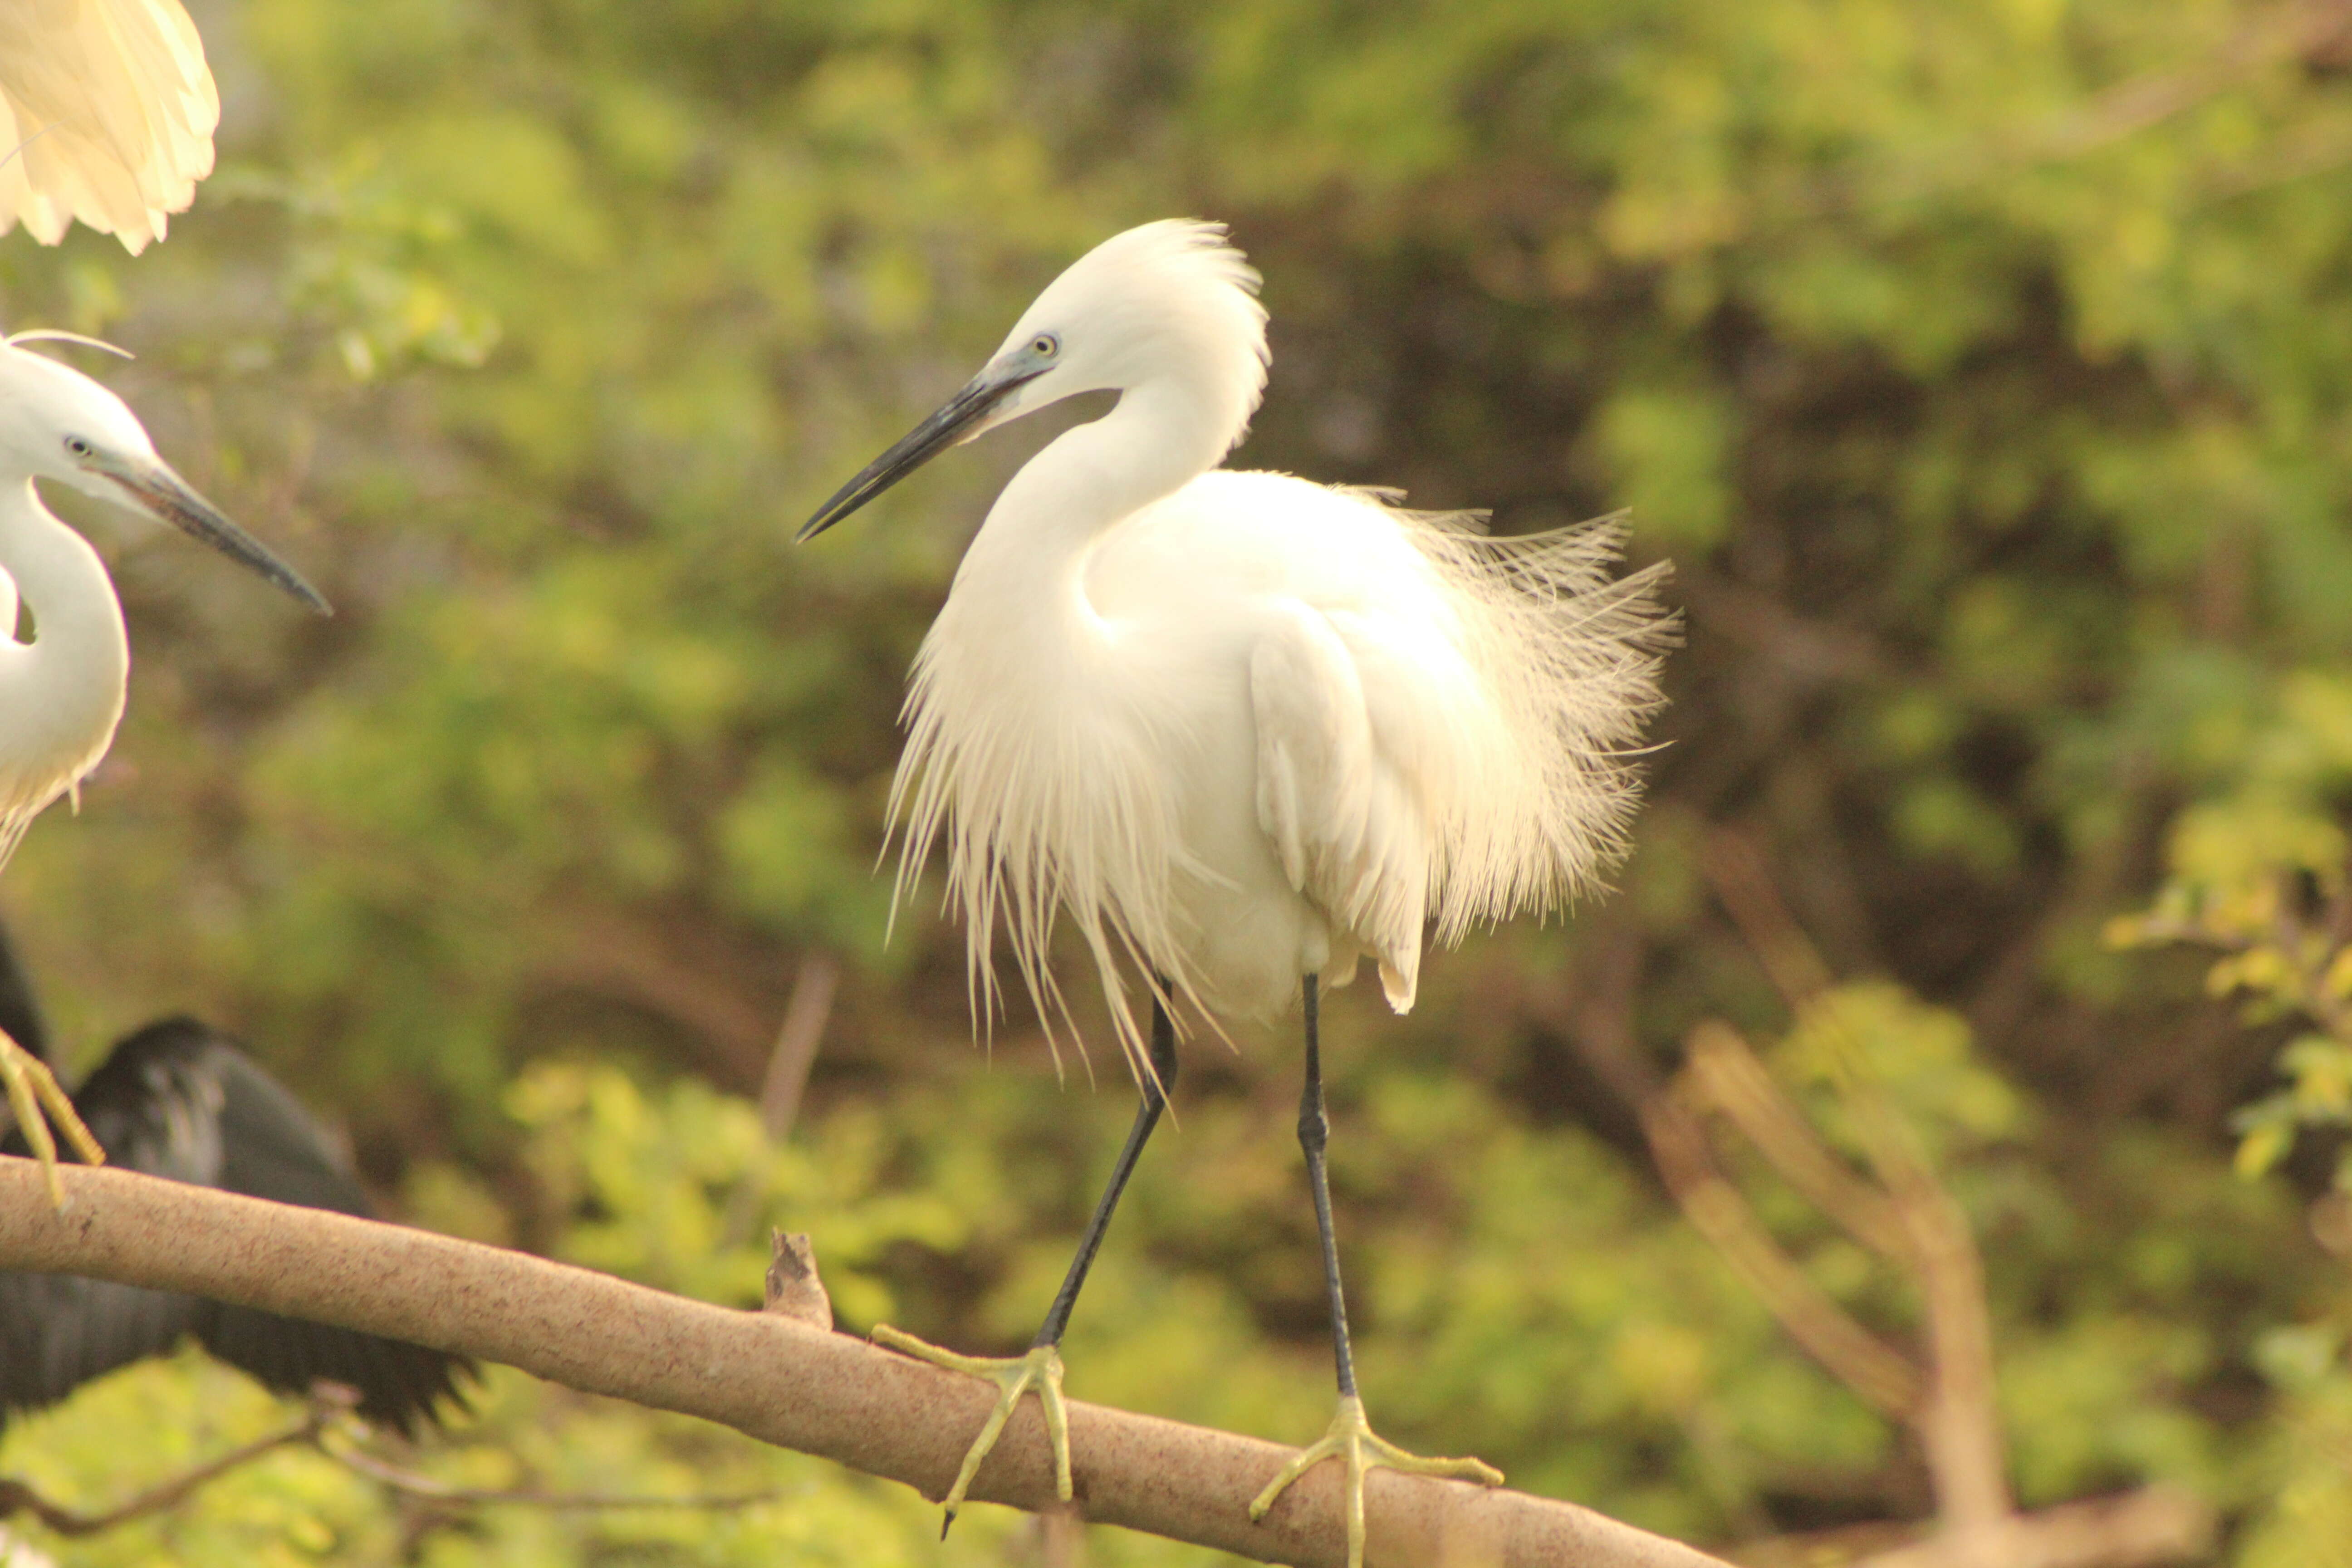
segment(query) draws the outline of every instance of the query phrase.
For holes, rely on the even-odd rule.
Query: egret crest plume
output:
[[[127,349],[98,338],[62,329],[29,329],[0,338],[8,347],[19,347],[29,342],[48,341],[64,342],[100,351],[128,361],[136,360],[136,355]]]

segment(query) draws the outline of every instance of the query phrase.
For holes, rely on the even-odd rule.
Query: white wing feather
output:
[[[1376,955],[1390,1002],[1412,1005],[1423,945],[1522,911],[1547,913],[1591,885],[1621,851],[1637,788],[1632,761],[1672,624],[1654,605],[1657,568],[1612,580],[1622,531],[1612,520],[1536,536],[1493,540],[1466,517],[1409,513],[1372,493],[1332,489],[1280,475],[1215,470],[1129,520],[1093,556],[1091,574],[1039,582],[1036,567],[981,534],[917,660],[890,815],[901,829],[898,895],[909,893],[933,846],[946,842],[949,901],[961,906],[976,1015],[992,1010],[999,924],[1047,1026],[1069,1016],[1045,959],[1056,914],[1067,914],[1094,958],[1122,1046],[1139,1073],[1149,1072],[1121,961],[1214,1012],[1276,1006],[1302,968],[1276,969],[1272,991],[1212,932],[1176,914],[1179,885],[1220,885],[1245,874],[1229,843],[1187,839],[1185,791],[1232,788],[1284,881],[1328,921],[1333,984],[1352,951]],[[1202,747],[1237,721],[1254,728],[1232,776]],[[1241,712],[1223,711],[1219,671],[1231,658]]]
[[[1387,998],[1399,1012],[1411,1008],[1415,988],[1430,868],[1426,812],[1410,776],[1412,721],[1396,721],[1435,694],[1410,670],[1384,669],[1375,689],[1391,722],[1379,724],[1359,668],[1359,653],[1339,627],[1353,621],[1357,645],[1379,659],[1380,642],[1359,616],[1322,614],[1295,600],[1276,609],[1273,625],[1252,651],[1249,680],[1257,736],[1257,813],[1260,827],[1273,839],[1291,887],[1325,910],[1378,955]],[[1399,689],[1397,676],[1423,690]]]
[[[0,233],[20,222],[41,243],[57,244],[74,219],[116,237],[134,254],[166,233],[167,216],[191,205],[196,182],[212,171],[220,101],[197,33],[179,0],[0,0],[0,157],[14,153],[0,170]]]

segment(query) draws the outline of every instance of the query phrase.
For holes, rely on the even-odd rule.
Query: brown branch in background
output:
[[[772,1149],[788,1142],[830,1017],[840,975],[839,963],[829,954],[813,951],[803,958],[762,1074],[758,1103],[766,1141]],[[736,1184],[722,1212],[719,1235],[725,1245],[740,1245],[753,1234],[765,1188],[764,1163],[755,1162]],[[829,1303],[824,1327],[830,1328]]]
[[[357,1406],[357,1392],[323,1381],[313,1387],[305,1418],[287,1429],[238,1447],[142,1491],[124,1503],[96,1513],[83,1513],[45,1499],[27,1483],[0,1477],[0,1520],[27,1512],[54,1532],[71,1539],[94,1535],[174,1508],[211,1483],[285,1447],[303,1447],[401,1494],[451,1506],[522,1505],[557,1510],[657,1509],[736,1509],[774,1500],[783,1494],[774,1488],[751,1493],[664,1496],[585,1492],[551,1492],[530,1489],[473,1489],[455,1487],[393,1465],[362,1450],[327,1439]]]
[[[2145,1568],[2158,1563],[2199,1562],[2210,1558],[2218,1528],[2212,1508],[2189,1493],[2160,1484],[2117,1495],[2062,1504],[2018,1516],[2000,1533],[1997,1546],[2000,1568]],[[1954,1553],[1950,1538],[1927,1533],[1913,1523],[1874,1522],[1780,1536],[1750,1544],[1728,1553],[1735,1562],[1756,1568],[1799,1564],[1806,1568],[1963,1568],[1971,1559]]]
[[[1811,1279],[1771,1236],[1743,1194],[1721,1171],[1696,1109],[1714,1103],[1707,1079],[1685,1076],[1673,1089],[1660,1085],[1639,1056],[1632,1033],[1631,1001],[1639,976],[1640,938],[1629,926],[1619,926],[1593,965],[1591,984],[1570,1023],[1568,1034],[1594,1068],[1633,1103],[1660,1175],[1691,1223],[1725,1258],[1801,1347],[1874,1408],[1907,1425],[1916,1415],[1924,1385],[1918,1369],[1853,1318]],[[1883,1237],[1890,1233],[1876,1213],[1887,1205],[1849,1173],[1826,1179],[1809,1157],[1799,1167],[1823,1185],[1868,1194],[1850,1206],[1873,1215],[1864,1225]],[[1727,1047],[1754,1059],[1727,1025],[1713,1024],[1694,1034],[1694,1058],[1720,1060]],[[1775,945],[1794,984],[1822,970],[1798,935]],[[1768,1154],[1801,1144],[1777,1125],[1798,1118],[1790,1108],[1749,1116],[1777,1124]],[[1750,876],[1745,881],[1749,909],[1778,909],[1768,882]],[[1751,1075],[1737,1069],[1718,1076],[1745,1080]]]
[[[2000,1568],[2143,1568],[2151,1564],[2203,1561],[2212,1553],[2218,1531],[2213,1510],[2200,1498],[2158,1484],[2124,1494],[2063,1504],[2009,1518],[1973,1541],[1940,1534],[1853,1560],[1853,1568],[1969,1568],[1988,1563]]]
[[[215,1480],[283,1447],[313,1444],[339,1410],[326,1402],[313,1401],[310,1413],[297,1425],[242,1446],[145,1489],[114,1508],[86,1514],[46,1500],[28,1484],[11,1478],[0,1478],[0,1520],[28,1512],[49,1531],[69,1539],[89,1536],[173,1508]]]
[[[1830,1038],[1834,1085],[1862,1137],[1874,1183],[1856,1171],[1826,1142],[1736,1030],[1715,1021],[1691,1031],[1684,1072],[1664,1086],[1639,1049],[1632,1019],[1645,952],[1638,929],[1623,919],[1597,924],[1579,994],[1554,1006],[1562,1031],[1595,1071],[1635,1108],[1660,1174],[1685,1215],[1767,1306],[1792,1339],[1865,1402],[1919,1435],[1937,1502],[1931,1525],[1893,1521],[1755,1542],[1734,1555],[1760,1568],[1844,1564],[1856,1568],[2128,1568],[2194,1559],[2210,1552],[2216,1530],[2212,1510],[2200,1500],[2164,1487],[2019,1514],[2010,1498],[1997,1405],[1990,1316],[1974,1237],[1907,1123],[1871,1075],[1856,1041]],[[1742,1133],[1777,1173],[1857,1239],[1911,1275],[1926,1303],[1925,1371],[1847,1314],[1779,1244],[1718,1163],[1705,1119],[1717,1115]],[[1803,1014],[1832,984],[1832,974],[1786,909],[1764,858],[1745,837],[1717,828],[1706,837],[1701,862],[1719,898],[1791,1010]],[[1834,1016],[1813,1015],[1818,1027],[1839,1029]]]
[[[1980,1257],[1964,1215],[1947,1190],[1922,1170],[1892,1185],[1895,1207],[1913,1240],[1913,1272],[1926,1301],[1931,1394],[1916,1419],[1935,1485],[1939,1516],[1946,1529],[1962,1535],[1990,1533],[2014,1515],[2015,1503],[2008,1484],[2005,1437],[2000,1426],[1990,1321]],[[1990,1539],[1977,1559],[1990,1568],[2011,1562]]]
[[[1058,1508],[1037,1514],[1034,1519],[1037,1537],[1039,1568],[1085,1568],[1087,1558],[1085,1523],[1076,1511]]]
[[[758,1103],[770,1141],[782,1144],[790,1135],[828,1022],[840,975],[839,963],[826,952],[813,951],[803,958],[764,1074]]]
[[[2291,61],[2309,62],[2338,56],[2352,25],[2352,10],[2340,0],[2302,0],[2255,14],[2219,47],[2189,68],[2134,78],[2095,96],[2077,112],[2046,127],[2032,141],[2032,156],[2053,161],[2073,158],[2121,141],[2200,106],[2251,79],[2260,69]]]
[[[1619,921],[1604,934],[1585,994],[1568,1023],[1567,1034],[1594,1070],[1633,1103],[1660,1175],[1691,1223],[1725,1258],[1797,1342],[1875,1409],[1895,1420],[1907,1420],[1919,1397],[1921,1376],[1908,1361],[1861,1325],[1818,1287],[1773,1239],[1743,1194],[1720,1171],[1704,1128],[1685,1097],[1664,1089],[1637,1052],[1633,1034],[1631,1003],[1640,975],[1641,937],[1629,922]]]
[[[2073,110],[2022,123],[2011,133],[1981,138],[1940,157],[1854,164],[1825,173],[1780,195],[1775,205],[1782,222],[1806,222],[1865,199],[1918,201],[1936,194],[1984,185],[2038,164],[2075,161],[2195,110],[2281,67],[2341,68],[2352,12],[2341,0],[2292,0],[2259,10],[2189,69],[2147,73],[2096,93]],[[2348,150],[2327,120],[2304,130],[2304,139],[2318,138],[2284,168],[2248,167],[2242,158],[2202,193],[2216,200],[2342,162]]]
[[[567,1386],[719,1422],[756,1437],[942,1495],[994,1396],[988,1384],[806,1326],[784,1313],[719,1309],[523,1254],[319,1210],[288,1206],[111,1169],[66,1169],[67,1210],[52,1209],[32,1161],[0,1157],[0,1268],[75,1274],[197,1295],[504,1363]],[[1077,1500],[1087,1517],[1256,1559],[1317,1568],[1346,1558],[1336,1466],[1310,1471],[1259,1525],[1249,1521],[1247,1503],[1295,1451],[1266,1442],[1071,1401],[1067,1409]],[[1479,1562],[1498,1568],[1569,1563],[1582,1568],[1702,1568],[1719,1560],[1571,1504],[1380,1469],[1366,1483],[1374,1568]],[[1024,1403],[974,1483],[973,1497],[1035,1510],[1054,1505],[1052,1465],[1035,1405]]]
[[[645,1009],[687,1029],[726,1080],[741,1085],[750,1082],[768,1053],[772,1028],[764,1010],[709,969],[672,956],[660,929],[647,922],[612,916],[583,921],[541,966],[541,979]]]
[[[1832,974],[1787,909],[1762,851],[1743,833],[1717,826],[1706,831],[1702,842],[1701,865],[1717,897],[1793,1013],[1800,1012],[1834,982]]]
[[[1965,1215],[1942,1184],[1909,1124],[1885,1095],[1854,1041],[1834,1052],[1837,1085],[1904,1240],[1893,1256],[1911,1272],[1927,1306],[1928,1396],[1911,1417],[1925,1449],[1945,1528],[1974,1538],[2014,1514],[1998,1408],[1990,1320],[1984,1293],[1981,1259]],[[1703,863],[1718,896],[1793,1010],[1802,1014],[1831,983],[1830,972],[1787,910],[1760,851],[1744,836],[1721,828],[1707,836]],[[1802,1161],[1781,1173],[1801,1187],[1800,1170],[1819,1180],[1820,1170]],[[1822,1026],[1836,1032],[1835,1019],[1823,1017]],[[1769,1160],[1776,1150],[1758,1145]]]
[[[660,1510],[733,1510],[775,1500],[786,1495],[781,1488],[722,1494],[657,1495],[595,1492],[553,1492],[532,1489],[482,1489],[456,1487],[394,1465],[364,1452],[312,1440],[321,1453],[361,1476],[409,1498],[449,1507],[523,1506],[555,1511]]]
[[[1913,1276],[1927,1303],[1928,1375],[1923,1389],[1915,1378],[1905,1404],[1889,1405],[1884,1382],[1859,1383],[1848,1337],[1827,1334],[1821,1307],[1782,1284],[1759,1284],[1759,1275],[1802,1276],[1749,1214],[1744,1217],[1756,1235],[1727,1247],[1696,1209],[1691,1217],[1743,1272],[1795,1339],[1860,1395],[1919,1432],[1944,1524],[1964,1533],[1982,1531],[2010,1518],[2014,1510],[2006,1483],[2005,1447],[1999,1425],[1990,1318],[1983,1289],[1980,1259],[1963,1214],[1925,1167],[1892,1152],[1873,1163],[1890,1190],[1883,1196],[1857,1182],[1809,1131],[1738,1035],[1718,1022],[1694,1030],[1692,1070],[1677,1084],[1683,1098],[1714,1110],[1729,1110],[1720,1086],[1733,1084],[1734,1124],[1766,1132],[1753,1142],[1780,1174],[1819,1202],[1826,1191],[1839,1206],[1821,1204],[1831,1217]],[[1755,1255],[1770,1249],[1769,1270]],[[1723,1209],[1726,1199],[1709,1198],[1710,1210]]]
[[[1855,1239],[1899,1265],[1908,1260],[1911,1238],[1886,1197],[1865,1184],[1828,1147],[1738,1033],[1717,1020],[1696,1026],[1686,1041],[1687,1065],[1678,1085],[1696,1110],[1721,1112],[1755,1145],[1775,1170]]]
[[[1702,1125],[1670,1097],[1660,1095],[1641,1108],[1642,1122],[1662,1176],[1693,1226],[1717,1248],[1800,1345],[1874,1408],[1897,1421],[1909,1421],[1918,1405],[1922,1379],[1910,1362],[1865,1329],[1815,1284],[1773,1239],[1745,1198],[1716,1167]]]

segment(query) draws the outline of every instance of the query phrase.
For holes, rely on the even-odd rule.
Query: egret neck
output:
[[[30,479],[0,492],[0,560],[34,618],[35,637],[29,643],[17,641],[13,623],[0,640],[0,718],[5,721],[6,742],[0,749],[0,804],[19,793],[46,790],[52,799],[60,781],[76,782],[101,757],[122,713],[129,658],[125,624],[101,561],[91,546],[43,506]]]
[[[1106,416],[1066,431],[1016,473],[989,513],[958,572],[957,588],[972,571],[1008,565],[1032,574],[1059,562],[1081,561],[1086,548],[1109,529],[1216,466],[1239,439],[1246,425],[1247,410],[1216,395],[1213,376],[1168,371],[1120,390],[1119,401]]]

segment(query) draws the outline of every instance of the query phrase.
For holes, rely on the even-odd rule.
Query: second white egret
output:
[[[169,523],[264,576],[319,614],[330,613],[326,601],[294,572],[196,492],[157,454],[142,424],[118,396],[86,375],[21,346],[42,337],[73,339],[70,333],[26,332],[0,341],[0,868],[35,816],[78,786],[105,755],[123,710],[129,668],[128,639],[121,607],[102,561],[89,544],[42,504],[36,481],[49,479]],[[63,1202],[45,1109],[92,1163],[103,1156],[44,1063],[0,1032],[0,1079],[26,1141],[45,1165],[53,1202]],[[32,641],[18,641],[20,599],[33,613]]]
[[[1498,1484],[1480,1460],[1415,1458],[1371,1434],[1355,1382],[1326,1173],[1318,999],[1370,956],[1395,1010],[1412,1005],[1426,931],[1450,942],[1474,924],[1559,906],[1620,851],[1637,788],[1629,758],[1651,709],[1666,623],[1654,601],[1656,570],[1612,579],[1620,534],[1606,522],[1511,540],[1486,537],[1474,517],[1411,513],[1384,494],[1217,467],[1242,437],[1261,397],[1269,363],[1256,274],[1215,225],[1171,219],[1109,238],[1053,281],[973,381],[824,504],[800,537],[830,528],[948,446],[1076,393],[1118,391],[1111,412],[1059,436],[1010,481],[972,542],[917,659],[905,713],[911,733],[893,793],[903,893],[943,839],[950,898],[962,907],[975,1007],[992,1005],[996,922],[1050,1028],[1067,1015],[1045,961],[1055,920],[1066,914],[1091,951],[1143,1100],[1104,1195],[1027,1356],[1003,1362],[957,1356],[887,1328],[876,1335],[896,1349],[998,1382],[1001,1395],[945,1501],[950,1521],[1022,1393],[1040,1395],[1064,1500],[1072,1495],[1058,1342],[1108,1222],[1176,1077],[1176,1012],[1259,1018],[1303,1004],[1306,1071],[1298,1123],[1319,1231],[1340,1398],[1330,1429],[1273,1479],[1250,1510],[1262,1519],[1295,1478],[1327,1457],[1344,1460],[1349,1563],[1362,1561],[1364,1471],[1376,1465]],[[1122,965],[1131,965],[1151,1003],[1149,1034],[1136,1025]]]

